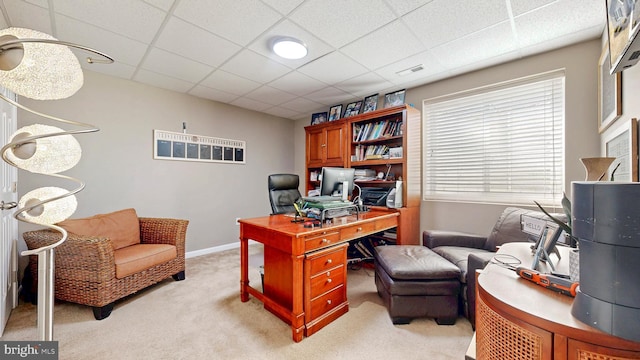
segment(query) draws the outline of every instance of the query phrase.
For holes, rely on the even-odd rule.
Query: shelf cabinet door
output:
[[[307,167],[337,166],[341,167],[345,166],[345,135],[346,137],[345,124],[340,124],[308,128],[306,132],[307,140],[306,142],[307,146],[306,152],[307,156]]]

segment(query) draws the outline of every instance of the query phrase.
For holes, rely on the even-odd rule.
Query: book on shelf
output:
[[[357,142],[375,140],[381,138],[392,137],[401,135],[402,120],[381,120],[377,122],[371,122],[363,124],[353,124],[353,141]]]

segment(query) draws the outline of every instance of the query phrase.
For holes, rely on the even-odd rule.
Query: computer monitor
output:
[[[321,195],[324,195],[342,197],[343,190],[343,183],[347,181],[346,198],[349,198],[354,189],[354,181],[355,169],[351,168],[323,167],[321,172],[322,176],[321,181]]]

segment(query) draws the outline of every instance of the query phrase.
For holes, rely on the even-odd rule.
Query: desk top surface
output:
[[[355,215],[346,216],[333,219],[331,224],[325,224],[311,228],[305,228],[302,222],[292,223],[293,217],[282,214],[254,218],[240,219],[239,222],[241,226],[246,225],[267,229],[274,230],[284,233],[290,234],[294,236],[304,236],[329,230],[337,230],[341,228],[352,226],[362,223],[380,220],[381,219],[398,217],[400,213],[390,210],[383,210],[373,209],[367,212],[361,212],[357,219]]]
[[[570,313],[574,298],[544,288],[520,277],[513,271],[495,264],[488,264],[478,277],[478,286],[496,300],[506,305],[508,312],[522,316],[531,320],[536,325],[545,328],[563,329],[559,332],[575,334],[574,338],[599,336],[594,334],[608,335],[580,321]],[[506,254],[518,258],[524,267],[530,268],[533,261],[533,257],[530,249],[531,243],[514,243],[502,244],[497,254]],[[569,248],[560,246],[558,248],[562,257],[559,262],[555,255],[551,255],[557,270],[561,273],[568,273],[569,253]],[[625,342],[635,348],[640,348],[640,344],[626,341]],[[542,264],[542,273],[548,272],[546,265]]]

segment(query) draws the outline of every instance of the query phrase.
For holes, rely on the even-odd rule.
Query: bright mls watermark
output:
[[[0,341],[0,359],[4,359],[11,360],[15,359],[58,360],[58,341]]]

